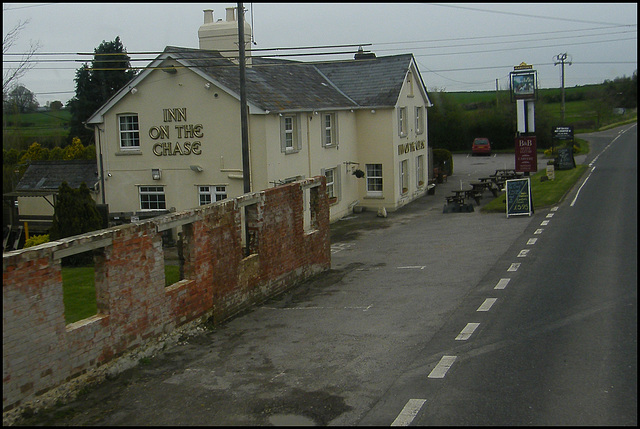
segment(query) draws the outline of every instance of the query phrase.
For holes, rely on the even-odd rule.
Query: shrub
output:
[[[44,234],[46,235],[36,235],[32,236],[28,239],[25,241],[24,248],[32,247],[41,244],[46,243],[50,241],[50,238],[48,234]]]
[[[433,163],[434,167],[441,167],[445,173],[450,176],[453,172],[453,160],[452,155],[450,151],[445,149],[433,149]]]

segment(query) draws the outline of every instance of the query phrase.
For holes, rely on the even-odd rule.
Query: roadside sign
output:
[[[552,129],[552,138],[558,140],[574,140],[574,130],[573,126],[554,126]]]
[[[527,136],[525,137],[517,137],[515,141],[515,170],[518,172],[537,172],[537,153],[536,136]]]
[[[506,180],[506,209],[507,219],[509,216],[524,215],[532,216],[533,211],[533,204],[529,177],[521,179]]]

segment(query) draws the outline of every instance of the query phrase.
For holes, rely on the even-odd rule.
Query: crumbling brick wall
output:
[[[330,268],[329,214],[324,177],[316,177],[222,201],[214,204],[133,224],[123,225],[3,254],[3,412],[15,409],[48,391],[117,358],[174,329],[202,317],[213,318],[214,323],[224,322],[235,314],[284,291],[312,276]],[[63,257],[90,250],[94,253],[97,314],[69,325],[65,324],[61,263]],[[165,288],[162,230],[182,227],[184,264],[184,279]],[[250,231],[249,256],[243,248],[243,231]],[[309,223],[305,225],[303,209],[305,203],[310,208]],[[246,208],[246,228],[243,228],[242,213]]]

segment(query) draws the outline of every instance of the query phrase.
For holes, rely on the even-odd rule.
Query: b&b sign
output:
[[[537,172],[537,161],[536,136],[530,136],[528,137],[517,137],[515,143],[515,170],[518,172]]]

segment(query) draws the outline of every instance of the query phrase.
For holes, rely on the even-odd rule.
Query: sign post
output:
[[[508,219],[510,216],[525,215],[531,216],[534,211],[533,208],[533,203],[530,182],[530,177],[520,179],[506,180],[506,214]]]
[[[535,132],[535,104],[537,84],[537,73],[532,66],[523,62],[519,65],[514,67],[514,70],[510,74],[511,95],[516,104],[517,128],[517,136],[515,140],[515,170],[518,172],[524,172],[526,177],[532,172],[537,172],[537,152]]]

